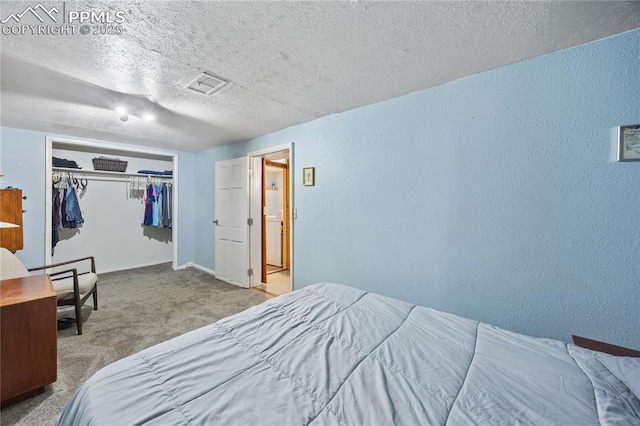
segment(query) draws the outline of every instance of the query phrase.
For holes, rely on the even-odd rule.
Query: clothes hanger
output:
[[[76,181],[77,185],[77,189],[81,190],[80,191],[79,197],[83,197],[86,192],[86,190],[88,186],[88,178],[84,177],[85,178],[80,178],[79,181]]]

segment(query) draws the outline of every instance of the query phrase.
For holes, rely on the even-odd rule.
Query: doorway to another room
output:
[[[263,194],[264,226],[262,234],[263,244],[263,258],[263,289],[269,293],[279,295],[287,293],[291,290],[291,284],[289,268],[289,245],[287,217],[289,193],[288,195],[288,177],[289,171],[288,158],[274,159],[263,158]],[[276,156],[286,155],[288,157],[288,152]]]
[[[290,149],[284,149],[276,147],[274,152],[258,153],[253,153],[252,160],[254,173],[252,185],[254,189],[251,201],[254,218],[260,218],[260,226],[256,227],[251,239],[259,244],[252,244],[252,266],[256,273],[253,277],[252,286],[267,293],[278,296],[292,291],[291,213],[291,187],[290,172],[291,164]]]

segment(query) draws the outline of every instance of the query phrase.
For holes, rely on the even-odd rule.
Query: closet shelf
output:
[[[88,174],[110,176],[132,176],[145,177],[165,179],[171,179],[174,177],[171,175],[160,175],[150,174],[128,173],[124,172],[102,171],[83,169],[66,168],[56,167],[52,167],[53,171],[74,173],[79,174]]]

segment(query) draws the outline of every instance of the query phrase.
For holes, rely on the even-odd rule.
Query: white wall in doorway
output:
[[[283,197],[282,193],[283,189],[283,173],[282,169],[267,166],[265,173],[266,199],[266,216],[277,216],[281,217],[283,205]]]

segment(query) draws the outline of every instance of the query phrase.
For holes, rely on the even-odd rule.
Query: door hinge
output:
[[[248,218],[247,220],[247,224],[250,226],[254,225],[253,224],[253,220],[252,218]]]
[[[253,270],[251,267],[249,270],[248,268],[247,274],[248,276],[252,276],[253,274]]]

